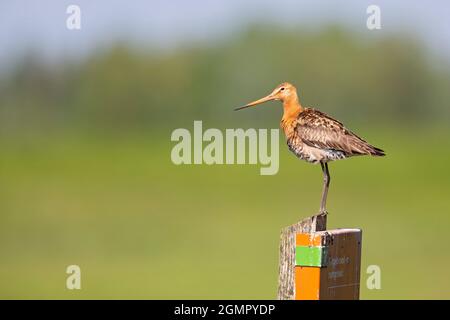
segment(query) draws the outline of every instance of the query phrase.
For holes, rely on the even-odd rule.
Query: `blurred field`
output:
[[[135,48],[126,41],[107,47],[101,45],[80,60],[41,61],[31,48],[7,68],[0,78],[0,298],[276,298],[279,229],[317,212],[323,179],[319,167],[299,161],[280,143],[280,172],[274,176],[259,176],[259,166],[174,166],[170,160],[172,130],[181,127],[192,130],[193,120],[202,120],[205,128],[276,128],[281,116],[280,105],[273,103],[237,113],[232,108],[267,94],[279,83],[288,81],[297,85],[302,105],[315,107],[341,120],[352,130],[388,153],[386,158],[357,158],[330,164],[332,179],[328,201],[329,227],[358,227],[363,229],[363,271],[369,265],[380,265],[382,272],[382,289],[370,291],[364,286],[367,276],[363,272],[361,286],[363,299],[450,298],[449,251],[448,228],[450,224],[450,172],[447,167],[450,160],[450,108],[450,60],[436,57],[412,34],[388,32],[356,32],[334,25],[316,29],[260,25],[236,30],[232,36],[205,43],[190,42],[168,50],[162,50],[145,41]],[[66,267],[72,264],[80,265],[82,273],[82,291],[66,290]]]
[[[253,298],[270,299],[275,297],[277,281],[278,237],[281,228],[315,212],[319,204],[321,185],[320,168],[298,161],[280,142],[280,170],[277,176],[260,176],[258,166],[174,166],[170,160],[171,141],[168,135],[123,135],[119,138],[66,136],[1,141],[0,178],[0,298]],[[450,298],[450,287],[448,242],[450,173],[447,167],[450,160],[449,132],[444,130],[428,132],[383,130],[361,126],[349,127],[387,151],[387,158],[356,158],[331,164],[332,179],[329,200],[329,227],[359,227],[363,229],[363,271],[371,264],[380,265],[382,272],[382,290],[366,290],[366,274],[362,274],[362,299]],[[65,288],[65,268],[71,264],[80,265],[82,272],[82,291],[70,291]]]

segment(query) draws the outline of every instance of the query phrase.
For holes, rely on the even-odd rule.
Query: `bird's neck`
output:
[[[292,120],[297,118],[300,113],[303,109],[298,99],[298,98],[297,94],[293,95],[287,99],[283,101],[283,107],[284,111],[283,116],[283,120]]]
[[[287,139],[289,139],[293,136],[296,120],[303,109],[300,103],[299,103],[297,95],[295,95],[291,98],[283,101],[283,106],[284,112],[281,121],[280,125],[284,132]]]

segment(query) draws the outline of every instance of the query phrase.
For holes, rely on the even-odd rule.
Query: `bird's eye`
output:
[[[281,89],[280,87],[280,91],[284,91],[285,89],[283,86]]]

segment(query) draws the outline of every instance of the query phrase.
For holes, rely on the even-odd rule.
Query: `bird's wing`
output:
[[[344,152],[347,156],[363,154],[379,155],[377,153],[382,152],[381,150],[372,146],[352,132],[345,128],[345,126],[340,122],[332,118],[324,113],[314,109],[308,108],[301,112],[297,119],[296,131],[304,143],[310,146],[321,149],[329,149]]]

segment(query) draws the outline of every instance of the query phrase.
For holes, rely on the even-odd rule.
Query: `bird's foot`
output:
[[[312,223],[311,232],[315,232],[319,230],[322,231],[324,227],[323,225],[324,221],[323,219],[327,216],[328,212],[323,210],[322,210],[312,217]],[[319,220],[321,221],[319,222],[318,223],[318,218],[324,218]],[[326,225],[326,222],[325,223]]]

